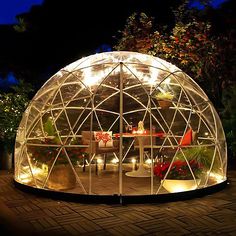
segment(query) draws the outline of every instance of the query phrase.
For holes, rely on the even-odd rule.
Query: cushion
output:
[[[191,128],[189,129],[188,130],[182,138],[180,139],[179,144],[183,146],[190,145],[192,142],[192,129]]]
[[[108,132],[100,131],[94,131],[94,137],[97,142],[98,140],[98,146],[101,147],[113,147],[112,131],[106,131]]]

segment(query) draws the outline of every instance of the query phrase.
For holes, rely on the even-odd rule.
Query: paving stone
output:
[[[0,219],[1,232],[10,232],[6,235],[17,235],[21,225],[26,225],[20,229],[25,236],[30,235],[36,236],[41,235],[59,236],[70,235],[94,236],[119,235],[125,236],[146,235],[187,235],[198,235],[202,236],[209,235],[213,235],[236,236],[236,171],[229,171],[229,176],[230,184],[223,190],[219,192],[199,198],[182,201],[165,203],[149,204],[112,205],[100,204],[83,204],[74,202],[58,201],[52,199],[40,197],[32,194],[25,193],[14,187],[12,173],[0,171]]]

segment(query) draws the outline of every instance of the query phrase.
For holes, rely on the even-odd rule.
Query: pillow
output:
[[[191,128],[189,129],[188,130],[182,138],[180,139],[179,144],[183,146],[190,145],[192,142],[192,129]]]
[[[99,131],[95,131],[94,134],[95,141],[98,141],[98,146],[101,147],[113,147],[112,131],[105,132]]]

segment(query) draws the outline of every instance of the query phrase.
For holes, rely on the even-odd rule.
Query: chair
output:
[[[180,146],[186,146],[190,145],[194,143],[196,143],[197,137],[197,132],[192,130],[190,127],[182,138],[180,138],[179,142],[178,142]]]
[[[167,155],[170,156],[172,155],[172,157],[179,148],[180,147],[187,146],[195,144],[197,144],[198,134],[197,132],[192,130],[192,128],[189,128],[186,132],[184,136],[179,139],[178,142],[179,147],[171,148],[165,148],[167,149],[166,152]]]
[[[106,167],[106,154],[109,153],[118,152],[119,150],[119,140],[115,140],[111,138],[112,144],[112,145],[107,146],[103,146],[99,145],[99,142],[101,142],[101,140],[95,139],[95,136],[96,132],[102,133],[106,133],[108,132],[96,131],[82,131],[82,144],[84,145],[88,145],[86,152],[89,153],[91,152],[94,155],[100,154],[104,154],[104,164],[103,168],[105,171]]]

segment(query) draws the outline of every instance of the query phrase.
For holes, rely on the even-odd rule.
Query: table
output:
[[[149,135],[143,134],[139,134],[134,136],[135,137],[137,137],[139,144],[139,153],[140,159],[139,166],[137,170],[134,170],[130,172],[126,172],[126,176],[133,177],[150,177],[151,175],[150,171],[145,169],[144,164],[144,139]]]
[[[151,172],[150,171],[145,169],[144,164],[144,140],[146,137],[150,137],[150,134],[146,133],[141,134],[139,133],[123,133],[122,137],[136,137],[138,138],[139,146],[139,150],[140,160],[138,169],[130,172],[126,172],[125,175],[131,177],[149,177],[151,176]],[[153,132],[152,137],[163,137],[164,135],[164,133],[154,133]],[[119,134],[115,134],[115,137],[119,137],[121,135]]]

